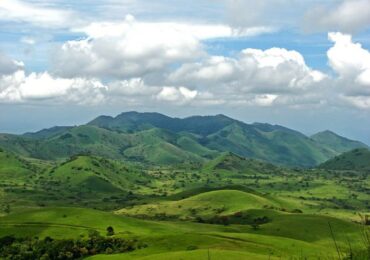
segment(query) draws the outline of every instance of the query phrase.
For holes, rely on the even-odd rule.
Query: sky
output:
[[[224,114],[248,123],[261,122],[283,125],[300,131],[308,135],[328,129],[344,136],[370,144],[370,0],[261,0],[257,1],[241,0],[201,0],[195,1],[145,0],[49,0],[0,0],[0,132],[19,133],[38,130],[57,125],[77,125],[85,123],[99,115],[115,115],[125,111],[158,112],[177,117]]]

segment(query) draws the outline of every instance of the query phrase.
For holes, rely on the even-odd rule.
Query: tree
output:
[[[106,230],[107,232],[107,236],[113,236],[114,235],[114,231],[113,227],[109,226],[109,228],[108,226]]]

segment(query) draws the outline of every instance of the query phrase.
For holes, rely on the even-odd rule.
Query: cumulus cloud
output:
[[[160,90],[162,88],[155,86],[148,86],[144,81],[142,78],[131,78],[133,79],[118,81],[114,81],[109,84],[108,83],[110,95],[111,94],[113,95],[124,96],[141,97],[145,96],[149,96],[157,94]]]
[[[52,28],[59,27],[63,28],[67,27],[73,23],[76,24],[77,20],[75,15],[70,11],[63,10],[35,4],[28,3],[24,1],[16,0],[2,0],[0,3],[0,21],[8,21],[28,23],[38,26],[48,28]]]
[[[55,68],[55,72],[59,75],[66,77],[85,76],[116,77],[120,78],[131,77],[140,77],[149,73],[161,70],[170,64],[192,60],[200,57],[205,54],[201,41],[205,39],[223,37],[248,36],[269,31],[269,29],[264,27],[258,28],[248,28],[242,31],[236,31],[229,27],[221,25],[194,25],[182,23],[169,23],[161,22],[153,23],[136,21],[133,16],[128,15],[124,21],[120,23],[94,23],[86,27],[78,29],[75,31],[86,33],[87,39],[70,41],[65,43],[57,53],[54,60]]]
[[[367,0],[341,0],[340,2],[333,6],[333,4],[329,4],[322,6],[317,6],[306,13],[304,21],[306,30],[315,32],[316,31],[325,31],[336,30],[344,32],[354,32],[370,27],[370,2]]]
[[[0,101],[8,103],[23,102],[28,102],[44,100],[52,100],[58,102],[66,103],[70,102],[85,105],[91,105],[101,103],[105,99],[104,91],[106,91],[106,86],[96,80],[89,80],[80,78],[72,79],[55,78],[46,72],[42,73],[31,73],[30,75],[26,75],[24,71],[20,70],[12,74],[7,75],[0,77]]]
[[[172,82],[190,82],[195,85],[216,86],[221,86],[225,89],[234,89],[234,91],[264,94],[292,93],[304,91],[324,79],[326,75],[310,68],[306,65],[304,59],[300,53],[279,48],[266,49],[268,50],[248,49],[241,51],[237,58],[218,56],[210,57],[201,62],[191,63],[183,65],[169,76]]]
[[[191,90],[185,87],[178,87],[180,88],[172,87],[163,87],[161,91],[158,93],[157,98],[159,100],[175,102],[184,103],[188,102],[192,100],[197,96],[198,92],[195,90]]]
[[[330,41],[334,42],[334,46],[329,49],[327,53],[329,62],[329,64],[339,77],[336,81],[337,86],[337,90],[341,93],[340,97],[351,104],[361,108],[370,108],[370,54],[369,50],[364,49],[361,44],[353,42],[351,35],[344,34],[336,32],[338,33],[329,33],[328,37]]]
[[[330,48],[327,54],[328,55],[329,63],[333,70],[339,74],[343,78],[352,78],[356,81],[363,82],[361,81],[366,81],[365,76],[369,73],[370,67],[370,52],[363,48],[361,44],[353,42],[351,35],[343,34],[338,32],[336,33],[329,33],[328,37],[330,41],[334,42],[334,46]]]

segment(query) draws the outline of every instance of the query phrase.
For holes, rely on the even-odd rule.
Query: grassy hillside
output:
[[[203,256],[209,249],[211,256],[227,257],[225,259],[236,259],[241,256],[255,257],[265,259],[269,257],[273,258],[302,257],[333,257],[337,254],[327,222],[330,222],[338,244],[343,251],[347,247],[346,237],[351,239],[351,245],[354,250],[361,247],[361,226],[327,217],[290,214],[277,215],[275,219],[270,223],[263,225],[256,230],[249,226],[235,225],[224,226],[183,222],[169,222],[147,221],[118,216],[109,213],[89,209],[75,208],[47,208],[40,210],[28,210],[0,218],[0,235],[12,234],[23,237],[28,236],[37,236],[41,238],[48,236],[58,239],[79,237],[86,238],[90,230],[95,230],[105,235],[107,225],[114,228],[116,237],[135,238],[145,245],[142,249],[138,249],[129,254],[115,255],[104,255],[93,257],[97,259],[171,259],[171,257],[180,257],[186,259],[194,259],[193,257]],[[295,232],[291,227],[298,228]]]
[[[357,148],[369,148],[368,146],[360,142],[352,140],[349,139],[338,135],[330,131],[324,131],[311,136],[311,139],[318,143],[319,143],[336,152],[337,153],[342,153],[350,151]]]
[[[22,159],[15,155],[10,153],[6,152],[0,148],[0,177],[3,181],[6,180],[15,179],[13,180],[20,179],[25,179],[30,177],[30,175],[35,174],[36,168],[27,161]]]
[[[307,137],[297,132],[279,128],[263,128],[237,123],[235,123],[207,137],[204,144],[209,148],[221,151],[229,151],[239,155],[263,160],[274,163],[295,166],[297,165],[306,167],[315,165],[335,155],[332,151],[327,150]]]
[[[219,190],[217,191],[212,191],[193,196],[182,200],[143,205],[117,211],[117,214],[121,214],[130,216],[153,217],[157,216],[166,218],[189,219],[194,219],[198,217],[206,217],[210,218],[216,216],[223,216],[231,215],[238,212],[256,208],[262,208],[265,206],[279,206],[276,202],[255,194],[245,192],[236,190]]]
[[[349,152],[344,153],[320,165],[320,168],[332,170],[338,170],[359,171],[364,171],[369,172],[370,170],[370,151],[367,149],[356,149]]]

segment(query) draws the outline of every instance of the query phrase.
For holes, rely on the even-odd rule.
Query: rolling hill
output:
[[[132,208],[119,210],[115,213],[130,216],[154,217],[162,215],[167,218],[190,219],[194,219],[197,217],[206,217],[210,218],[216,216],[226,216],[250,209],[262,209],[264,205],[273,206],[277,206],[277,203],[268,199],[258,195],[237,190],[216,190],[202,193],[194,196],[177,201],[163,202],[138,206]]]
[[[328,224],[329,221],[335,231],[338,245],[342,248],[346,248],[348,239],[351,239],[351,244],[354,249],[360,248],[362,242],[360,228],[356,224],[324,216],[313,216],[301,214],[270,214],[272,221],[261,226],[258,230],[253,230],[249,225],[233,225],[229,226],[202,224],[188,222],[148,221],[120,216],[105,212],[83,208],[55,208],[29,209],[0,218],[0,236],[14,234],[20,237],[37,237],[41,239],[50,236],[56,239],[65,239],[86,238],[92,229],[104,235],[107,225],[113,226],[116,233],[115,237],[130,238],[137,239],[146,246],[128,253],[113,255],[106,254],[96,256],[91,259],[207,259],[208,254],[214,259],[284,259],[304,257],[309,259],[322,258],[335,258],[336,252]],[[251,214],[267,214],[268,209],[263,212]]]

